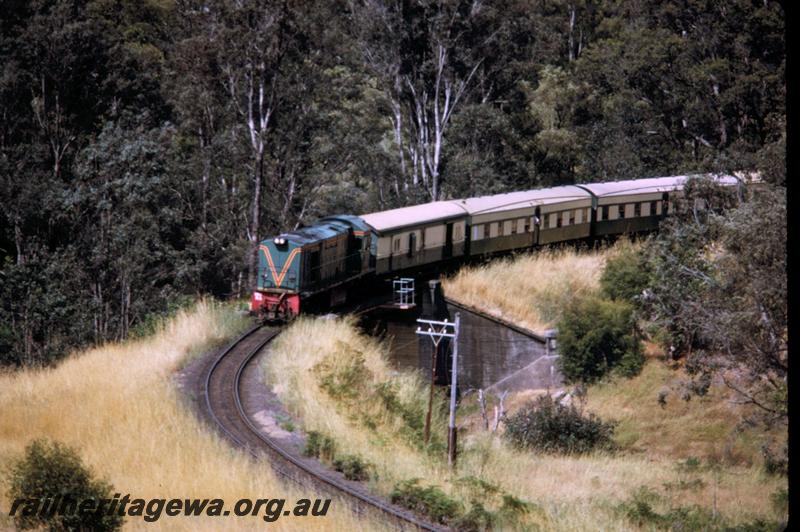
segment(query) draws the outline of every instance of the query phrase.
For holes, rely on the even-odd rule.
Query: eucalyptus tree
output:
[[[476,75],[484,59],[475,43],[468,42],[468,35],[479,33],[485,41],[492,37],[494,20],[483,15],[487,9],[482,3],[453,0],[435,2],[425,0],[405,1],[364,0],[350,4],[353,27],[366,64],[372,73],[380,80],[391,104],[391,120],[400,175],[394,182],[395,195],[408,195],[412,188],[423,187],[431,199],[436,200],[441,196],[441,175],[445,140],[454,115],[469,99]]]

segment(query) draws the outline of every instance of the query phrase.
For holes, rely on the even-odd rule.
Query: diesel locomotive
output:
[[[332,307],[345,302],[361,280],[408,274],[418,269],[435,267],[440,264],[563,242],[625,234],[641,233],[657,229],[661,219],[671,213],[688,179],[701,176],[673,176],[632,180],[563,186],[464,199],[440,201],[357,216],[341,215],[322,218],[312,225],[265,240],[260,244],[257,284],[251,296],[250,311],[270,321],[287,321],[298,315],[305,301],[314,298]],[[741,181],[733,176],[707,176],[722,185],[735,186]]]

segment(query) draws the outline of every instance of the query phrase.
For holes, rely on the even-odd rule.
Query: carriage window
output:
[[[624,204],[619,206],[618,207],[618,216],[620,219],[624,219],[626,215],[626,205]]]
[[[654,216],[657,212],[657,203],[656,201],[652,201],[650,202],[649,215]]]
[[[493,238],[498,236],[499,228],[499,223],[497,222],[491,222],[489,226],[489,234],[490,238]]]
[[[456,224],[453,228],[453,240],[458,242],[459,241],[463,240],[462,227],[460,224]]]
[[[522,218],[517,220],[517,228],[516,232],[519,233],[525,233],[526,231],[526,219]]]
[[[410,257],[414,252],[416,247],[416,232],[412,232],[410,233],[409,234],[408,248],[407,252]]]
[[[393,250],[394,252],[398,252],[400,249],[400,237],[396,237],[393,242]]]
[[[483,224],[479,224],[472,227],[472,240],[479,240],[483,238],[484,236],[484,226]]]
[[[560,228],[561,227],[562,227],[564,219],[564,215],[565,213],[561,212],[563,213],[558,213],[556,216],[556,227]]]
[[[583,219],[583,209],[579,209],[575,211],[575,223],[577,224],[582,223]]]
[[[641,203],[638,203],[638,202],[634,204],[634,209],[633,216],[636,217],[640,217],[641,215]]]

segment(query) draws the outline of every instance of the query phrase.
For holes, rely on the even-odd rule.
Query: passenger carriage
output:
[[[440,201],[420,205],[401,208],[370,214],[361,215],[361,219],[373,229],[377,240],[375,274],[381,274],[418,267],[457,257],[464,257],[467,225],[467,211],[455,201]]]
[[[298,315],[302,301],[313,297],[325,305],[332,306],[346,301],[350,281],[367,276],[384,277],[436,266],[441,263],[561,242],[656,230],[663,217],[672,212],[689,176],[667,177],[563,186],[466,199],[441,201],[357,216],[343,215],[324,218],[309,227],[286,233],[262,242],[259,248],[258,282],[251,299],[251,311],[276,320],[283,320]],[[738,179],[728,176],[719,176],[714,179],[723,185],[737,185]],[[358,283],[366,289],[370,284]]]

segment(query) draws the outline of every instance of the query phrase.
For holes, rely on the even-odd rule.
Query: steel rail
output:
[[[222,350],[209,369],[205,381],[205,400],[210,417],[230,440],[256,458],[264,456],[258,451],[268,451],[273,469],[282,476],[304,487],[322,487],[325,491],[349,499],[351,508],[361,515],[371,510],[389,519],[401,528],[410,528],[435,531],[446,530],[446,527],[430,523],[418,517],[411,512],[392,505],[380,498],[367,493],[363,493],[334,477],[320,474],[288,452],[270,438],[259,431],[245,411],[241,399],[240,385],[243,372],[257,354],[280,333],[280,329],[268,334],[251,348],[237,367],[234,378],[233,398],[237,415],[250,432],[249,436],[255,436],[261,442],[261,448],[255,449],[246,443],[242,434],[235,434],[219,417],[212,402],[210,391],[212,380],[224,359],[241,348],[244,341],[261,329],[261,325],[255,325],[247,330]]]

